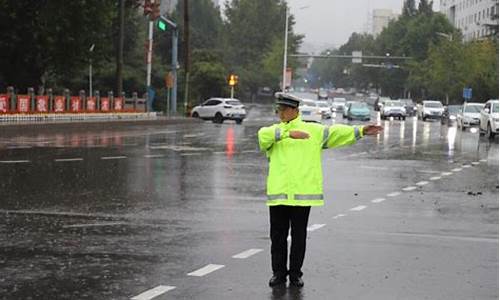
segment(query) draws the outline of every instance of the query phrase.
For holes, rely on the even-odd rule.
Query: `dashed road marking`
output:
[[[466,165],[462,165],[462,168],[470,168],[471,166],[472,165],[464,164]]]
[[[0,161],[0,163],[5,164],[9,164],[24,163],[28,163],[31,161],[27,160],[8,160],[6,161]]]
[[[346,216],[345,214],[339,214],[333,217],[332,218],[332,219],[336,219]]]
[[[144,155],[145,158],[160,158],[164,157],[164,155],[158,154],[151,154],[149,155]]]
[[[138,295],[130,299],[132,300],[149,300],[159,296],[167,292],[176,288],[175,286],[170,286],[160,285],[156,287],[146,291]]]
[[[422,173],[432,174],[439,173],[439,171],[427,170],[417,170],[417,172]]]
[[[417,182],[416,185],[419,186],[423,186],[428,184],[430,182],[426,181],[419,181],[421,182]]]
[[[462,168],[455,168],[450,171],[456,172],[458,172],[462,171]]]
[[[224,265],[212,264],[211,264],[206,265],[206,266],[194,271],[187,274],[189,276],[193,276],[200,277],[204,276],[208,274],[224,267]]]
[[[365,209],[366,207],[367,209],[367,206],[361,205],[359,206],[354,207],[348,210],[353,211],[360,211]]]
[[[473,165],[478,165],[481,163],[477,161],[470,163]]]
[[[386,200],[385,198],[377,198],[370,201],[373,203],[380,203]]]
[[[429,180],[434,181],[442,179],[441,178],[441,176],[437,176],[429,178]]]
[[[179,155],[184,156],[199,156],[202,154],[200,153],[182,153]]]
[[[485,159],[482,159],[478,161],[482,162],[487,162],[487,160]]]
[[[98,223],[80,224],[64,225],[63,228],[76,228],[95,227],[103,227],[110,226],[125,225],[128,223],[122,222],[107,222],[103,223]]]
[[[453,174],[452,172],[443,172],[442,171],[441,176],[449,176]]]
[[[55,162],[68,162],[83,161],[83,158],[65,158],[61,159],[54,159]]]
[[[325,226],[327,224],[314,224],[310,226],[307,229],[307,231],[311,232],[321,228]]]
[[[388,197],[395,197],[401,195],[401,192],[393,192],[386,195]]]
[[[101,157],[101,160],[112,160],[121,159],[125,159],[128,157],[126,156],[110,156],[106,157]]]
[[[416,189],[418,187],[414,186],[409,186],[401,189],[404,191],[412,191]]]
[[[231,257],[235,258],[240,259],[245,259],[262,251],[264,251],[261,249],[249,249],[233,256]]]

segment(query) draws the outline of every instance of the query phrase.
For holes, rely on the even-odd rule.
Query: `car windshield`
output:
[[[318,106],[323,108],[327,108],[328,106],[329,105],[325,102],[317,102]]]
[[[400,107],[402,106],[401,102],[397,101],[389,101],[384,104],[388,107]]]
[[[367,108],[367,107],[366,103],[352,103],[351,106],[351,108],[358,109],[362,109]]]
[[[346,101],[346,99],[342,98],[334,98],[333,102],[340,103],[345,103]]]
[[[448,106],[448,112],[454,114],[458,113],[459,109],[460,111],[460,106],[451,105],[453,106]]]
[[[425,107],[434,108],[442,108],[442,104],[438,102],[432,102],[428,103],[425,103],[424,105]]]
[[[469,113],[480,113],[480,112],[483,107],[483,105],[466,105],[464,111],[464,112]]]
[[[493,103],[493,107],[492,112],[494,113],[498,113],[499,111],[499,104],[497,103]]]
[[[238,100],[230,100],[225,102],[229,105],[235,106],[242,105],[242,103]]]

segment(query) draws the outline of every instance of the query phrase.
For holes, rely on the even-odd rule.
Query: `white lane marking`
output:
[[[359,206],[354,207],[348,210],[353,211],[360,211],[365,209],[366,207],[367,209],[367,206],[361,205]]]
[[[456,172],[458,172],[462,171],[462,168],[455,168],[450,171]]]
[[[0,163],[7,164],[23,163],[28,163],[31,161],[27,160],[10,160],[6,161],[0,161]]]
[[[187,134],[183,135],[183,138],[192,138],[200,136],[200,134]]]
[[[289,243],[291,241],[291,237],[292,236],[288,235],[287,240]]]
[[[107,222],[103,223],[98,223],[82,224],[64,225],[63,228],[77,228],[94,227],[115,226],[118,225],[124,225],[127,223],[123,222]]]
[[[462,168],[470,168],[471,166],[472,165],[464,164],[466,165],[462,165]]]
[[[199,277],[204,276],[208,274],[224,267],[224,265],[212,264],[211,264],[206,265],[206,266],[194,271],[187,274],[189,276],[195,276]]]
[[[482,159],[478,161],[482,162],[487,162],[487,160],[485,159]]]
[[[311,232],[321,228],[325,226],[327,224],[314,224],[310,226],[307,229],[307,231]]]
[[[437,176],[429,178],[429,180],[434,181],[442,179],[441,178],[441,176]]]
[[[377,198],[370,201],[373,203],[380,203],[386,200],[385,198]]]
[[[453,174],[454,173],[448,172],[443,172],[442,171],[441,176],[449,176]]]
[[[130,299],[132,300],[149,300],[161,295],[167,292],[176,288],[175,286],[170,286],[160,285],[156,287],[146,291],[138,295]]]
[[[83,161],[83,158],[67,158],[65,159],[54,159],[55,162],[68,162],[79,161]]]
[[[128,157],[126,156],[110,156],[106,157],[101,157],[101,160],[110,160],[121,159],[125,159]]]
[[[421,173],[425,173],[432,174],[439,173],[439,171],[427,170],[417,170],[417,172]]]
[[[385,196],[391,197],[395,197],[401,195],[401,193],[399,192],[393,192],[388,194]]]
[[[346,216],[345,214],[339,214],[333,217],[332,218],[332,219],[336,219]]]
[[[472,165],[478,165],[481,163],[477,161],[474,162],[472,162]]]
[[[249,249],[233,256],[231,257],[235,258],[240,259],[245,259],[262,251],[264,251],[261,249]]]
[[[164,157],[164,155],[158,154],[151,154],[149,155],[144,155],[145,158],[160,158]]]
[[[179,155],[184,156],[199,156],[202,154],[200,153],[182,153]]]
[[[257,153],[260,151],[254,150],[246,150],[244,151],[239,152],[241,153]]]
[[[430,182],[426,181],[419,181],[421,182],[417,182],[416,185],[419,186],[423,186],[428,184]]]
[[[418,187],[414,186],[409,186],[401,189],[404,191],[412,191],[416,189]]]

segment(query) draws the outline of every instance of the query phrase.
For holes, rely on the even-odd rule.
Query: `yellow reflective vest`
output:
[[[259,129],[258,134],[260,150],[265,152],[269,160],[269,171],[267,179],[267,206],[279,205],[298,206],[320,206],[324,204],[322,171],[321,162],[321,153],[324,149],[344,146],[353,144],[364,135],[361,127],[342,125],[325,126],[320,124],[303,122],[300,116],[289,122],[283,122]],[[297,130],[309,133],[309,139],[293,139],[289,137],[290,130]]]

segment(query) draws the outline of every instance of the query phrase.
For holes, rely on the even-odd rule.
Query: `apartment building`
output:
[[[372,19],[372,33],[375,37],[376,36],[381,33],[384,28],[387,27],[390,21],[398,18],[399,14],[393,12],[392,10],[388,9],[375,9],[373,10]]]

